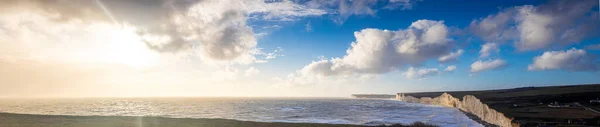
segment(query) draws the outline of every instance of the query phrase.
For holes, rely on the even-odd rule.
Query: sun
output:
[[[96,55],[98,56],[100,61],[116,64],[122,64],[137,68],[143,68],[153,66],[157,64],[159,55],[158,53],[148,48],[142,40],[142,37],[135,33],[136,28],[126,25],[109,25],[107,24],[98,26],[97,33],[98,40],[102,40],[103,46],[102,44],[104,50]]]

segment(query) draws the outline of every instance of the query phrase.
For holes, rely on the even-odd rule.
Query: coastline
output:
[[[486,127],[500,127],[497,125],[495,125],[491,123],[485,121],[481,119],[477,116],[471,113],[469,113],[459,109],[462,112],[468,117],[472,120]]]
[[[507,89],[486,90],[472,91],[454,91],[398,93],[396,99],[401,101],[426,104],[437,105],[456,108],[463,112],[473,120],[478,122],[483,125],[487,126],[485,122],[493,124],[492,126],[512,127],[525,126],[600,126],[600,113],[596,112],[600,107],[599,103],[592,103],[592,100],[597,99],[600,94],[600,84],[586,84],[582,85],[551,86],[537,87],[527,87]]]
[[[81,126],[90,127],[199,127],[197,126],[206,127],[386,127],[385,125],[375,126],[341,124],[306,123],[293,123],[271,122],[262,122],[244,121],[227,119],[195,118],[173,118],[149,116],[83,116],[51,115],[22,114],[8,113],[0,112],[0,126],[5,127],[83,127]],[[401,124],[391,125],[391,127],[433,127],[435,126],[419,123],[414,123],[410,125],[399,125]]]
[[[464,111],[458,108],[452,107],[449,108],[454,108],[460,111],[464,114],[470,119],[486,127],[499,127],[499,126],[485,121],[480,118],[477,116],[471,113],[467,112]],[[414,103],[412,102],[406,102],[409,103]],[[419,104],[421,104],[420,102]]]
[[[513,125],[512,120],[514,119],[506,117],[503,113],[499,112],[494,109],[490,108],[487,104],[483,103],[476,97],[472,95],[466,95],[462,97],[462,99],[457,98],[447,93],[443,93],[439,96],[427,97],[423,97],[419,98],[408,95],[402,93],[398,93],[396,99],[402,101],[412,103],[418,103],[443,106],[455,108],[459,110],[473,120],[485,126],[494,126],[509,127],[520,126],[518,125]]]

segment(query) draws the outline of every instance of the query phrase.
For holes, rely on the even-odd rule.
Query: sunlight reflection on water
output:
[[[23,99],[22,100],[10,99],[0,100],[0,112],[32,114],[63,115],[92,116],[156,116],[176,118],[217,118],[232,119],[250,121],[273,122],[299,122],[345,124],[387,124],[402,123],[406,124],[418,121],[423,121],[444,126],[481,126],[456,109],[443,107],[401,102],[393,100],[347,99],[288,99],[266,98],[142,98],[120,99]]]

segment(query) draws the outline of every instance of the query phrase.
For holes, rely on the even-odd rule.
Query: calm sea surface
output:
[[[149,98],[107,99],[96,98],[92,99],[0,99],[0,112],[29,114],[95,116],[156,116],[176,118],[218,118],[266,122],[294,122],[317,123],[346,124],[357,124],[372,125],[402,123],[406,124],[418,121],[445,126],[482,126],[469,118],[457,109],[404,102],[393,100],[361,99],[343,99],[321,98],[317,99],[285,98]]]

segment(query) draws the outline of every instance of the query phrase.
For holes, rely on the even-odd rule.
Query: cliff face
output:
[[[444,106],[457,108],[468,113],[470,113],[489,123],[504,127],[519,126],[511,124],[512,119],[507,117],[502,113],[498,112],[495,110],[488,107],[488,105],[484,104],[476,97],[471,95],[467,95],[463,97],[462,101],[446,93],[434,98],[428,97],[417,98],[399,93],[398,92],[396,99],[407,102],[428,104]]]

